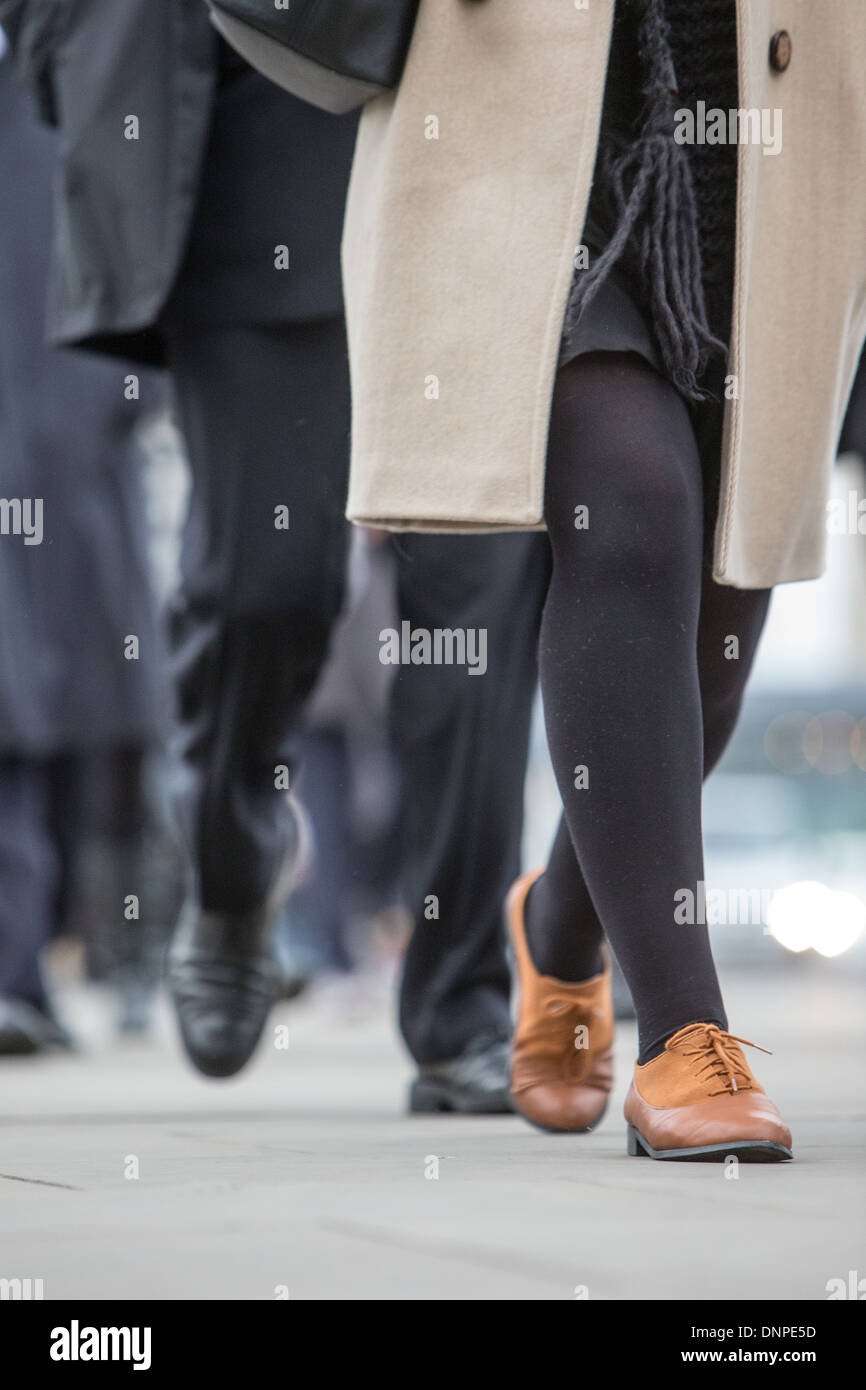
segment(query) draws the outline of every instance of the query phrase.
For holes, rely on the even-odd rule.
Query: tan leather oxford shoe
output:
[[[511,1092],[514,1106],[528,1121],[545,1130],[557,1132],[585,1132],[595,1127],[605,1112],[613,1079],[613,1012],[609,959],[602,974],[580,983],[563,982],[535,971],[525,937],[524,910],[529,889],[542,870],[522,876],[512,887],[508,901],[508,918],[515,952],[520,992],[520,1007],[512,1049]]]
[[[628,1154],[664,1159],[722,1161],[731,1155],[750,1162],[777,1162],[792,1158],[792,1138],[778,1111],[753,1076],[739,1044],[757,1046],[709,1024],[695,1023],[682,1028],[666,1042],[664,1052],[643,1066],[637,1065],[625,1104],[625,1117],[628,1123]]]

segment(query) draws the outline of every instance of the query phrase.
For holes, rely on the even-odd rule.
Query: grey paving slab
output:
[[[756,1069],[794,1130],[797,1160],[783,1167],[740,1167],[737,1179],[715,1166],[667,1165],[627,1158],[621,1108],[634,1048],[633,1027],[618,1032],[618,1085],[608,1116],[593,1136],[546,1136],[513,1117],[466,1118],[407,1117],[402,1109],[409,1072],[380,997],[354,1016],[320,998],[279,1011],[273,1025],[288,1024],[289,1048],[278,1051],[271,1036],[248,1072],[227,1084],[201,1081],[181,1061],[167,1026],[151,1046],[113,1046],[90,996],[69,1001],[90,1045],[86,1056],[45,1061],[4,1061],[0,1067],[0,1277],[42,1278],[46,1298],[271,1299],[284,1288],[293,1300],[573,1300],[585,1288],[590,1299],[826,1298],[827,1280],[866,1270],[864,1191],[865,1098],[863,982],[836,969],[792,970],[728,982],[732,1027],[775,1050],[774,1057],[757,1056]]]

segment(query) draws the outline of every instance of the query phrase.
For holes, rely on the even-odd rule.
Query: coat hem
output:
[[[385,530],[391,532],[415,532],[441,534],[457,533],[470,534],[485,534],[509,532],[546,531],[547,527],[543,519],[535,520],[519,520],[493,519],[477,520],[438,518],[396,518],[392,516],[383,517],[354,511],[345,513],[347,518],[353,525]]]

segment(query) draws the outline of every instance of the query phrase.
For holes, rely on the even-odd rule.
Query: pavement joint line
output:
[[[77,1191],[85,1191],[85,1189],[69,1184],[36,1178],[0,1173],[0,1179],[5,1180],[44,1186],[66,1190]]]
[[[540,1278],[551,1283],[568,1288],[573,1276],[572,1266],[563,1262],[535,1258],[524,1250],[518,1251],[446,1241],[439,1241],[403,1235],[383,1227],[367,1226],[358,1221],[331,1219],[317,1221],[318,1228],[329,1233],[367,1241],[374,1244],[388,1246],[408,1252],[477,1265],[500,1272],[509,1258],[513,1259],[512,1271],[519,1277]]]
[[[119,1127],[138,1124],[156,1125],[176,1122],[178,1118],[189,1119],[189,1112],[179,1108],[176,1112],[108,1112],[51,1114],[43,1112],[37,1113],[22,1113],[3,1116],[4,1131],[13,1128],[68,1126],[73,1127],[88,1127],[94,1125],[114,1125]],[[299,1117],[288,1112],[246,1112],[227,1108],[220,1112],[205,1112],[193,1116],[197,1123],[204,1125],[227,1123],[233,1125],[252,1123],[261,1123],[297,1121]],[[341,1115],[334,1119],[334,1124],[341,1124],[345,1117]],[[303,1114],[302,1119],[310,1118]],[[367,1116],[357,1117],[366,1120]]]

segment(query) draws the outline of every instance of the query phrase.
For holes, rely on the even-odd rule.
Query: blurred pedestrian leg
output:
[[[549,577],[549,549],[545,536],[525,534],[470,536],[406,534],[392,539],[398,565],[398,609],[414,629],[482,630],[486,635],[486,671],[471,676],[466,665],[400,664],[393,694],[395,741],[404,776],[405,894],[413,926],[401,989],[399,1026],[420,1070],[409,1102],[417,1109],[473,1108],[507,1108],[507,1044],[510,1037],[510,975],[504,942],[503,903],[509,885],[518,872],[530,717],[537,679],[536,648],[541,611]]]
[[[50,832],[49,763],[8,755],[0,759],[0,1054],[39,1051],[42,1047],[71,1045],[71,1038],[53,1015],[40,962],[41,952],[54,935],[56,898],[60,880],[59,854]]]
[[[332,633],[328,657],[306,708],[295,746],[299,765],[298,796],[309,819],[313,845],[311,860],[288,904],[280,936],[284,958],[295,976],[343,976],[365,971],[376,962],[376,948],[384,944],[392,951],[402,944],[402,913],[397,909],[402,851],[399,775],[390,736],[389,707],[394,668],[379,662],[379,633],[396,622],[395,559],[384,533],[345,526],[349,540],[349,561],[344,606]],[[363,996],[364,982],[358,980],[357,1000]]]
[[[339,250],[357,117],[334,117],[294,99],[254,72],[218,39],[199,0],[77,0],[59,24],[34,25],[28,0],[0,0],[17,61],[44,114],[62,125],[64,162],[57,184],[58,226],[52,267],[49,324],[52,339],[171,367],[194,482],[173,636],[180,719],[180,806],[189,853],[190,893],[170,951],[169,983],[188,1055],[206,1075],[231,1075],[252,1055],[280,983],[273,939],[299,835],[286,789],[294,777],[288,739],[315,678],[340,601],[349,414]],[[426,778],[410,818],[411,900],[440,893],[449,917],[437,935],[424,927],[410,951],[411,996],[422,1006],[425,970],[449,1017],[422,1064],[480,1070],[504,1095],[508,981],[497,926],[522,807],[518,773],[538,594],[525,594],[527,619],[507,612],[525,601],[507,566],[522,572],[522,539],[467,540],[477,558],[459,576],[431,572],[453,564],[452,548],[430,549],[430,595],[443,594],[436,625],[451,629],[476,608],[479,623],[496,627],[520,669],[520,692],[492,693],[498,677],[426,667],[417,694],[420,725],[443,703],[450,725],[437,724],[435,766],[410,736],[407,780]],[[479,591],[488,578],[504,594],[500,616],[485,611]],[[419,564],[406,589],[423,596],[426,580]],[[461,1003],[460,962],[472,976]],[[500,554],[502,569],[481,557]]]
[[[279,766],[290,767],[287,743],[321,667],[342,597],[346,534],[341,505],[345,487],[349,397],[343,322],[339,319],[308,324],[171,333],[168,342],[179,413],[192,475],[192,489],[172,625],[180,724],[179,752],[184,772],[180,803],[196,877],[193,890],[204,911],[240,915],[262,904],[275,883],[291,830],[292,808],[279,790]]]
[[[76,861],[93,823],[87,778],[98,765],[116,768],[116,802],[103,827],[107,855],[116,855],[118,826],[131,803],[139,806],[136,835],[151,819],[142,802],[141,769],[166,728],[164,666],[148,575],[135,431],[142,409],[140,394],[128,395],[124,366],[57,351],[44,345],[45,271],[51,240],[51,189],[56,167],[55,136],[34,121],[7,59],[0,61],[0,181],[10,191],[0,228],[0,490],[4,503],[4,524],[0,542],[0,1016],[0,1051],[31,1050],[69,1041],[54,1021],[40,959],[43,948],[75,916]],[[109,912],[113,947],[120,947],[124,897],[134,895],[152,909],[139,869],[127,856]],[[144,941],[134,922],[126,928],[127,976],[141,965],[151,994],[156,972],[138,953]],[[78,909],[76,921],[86,933],[93,923]]]

